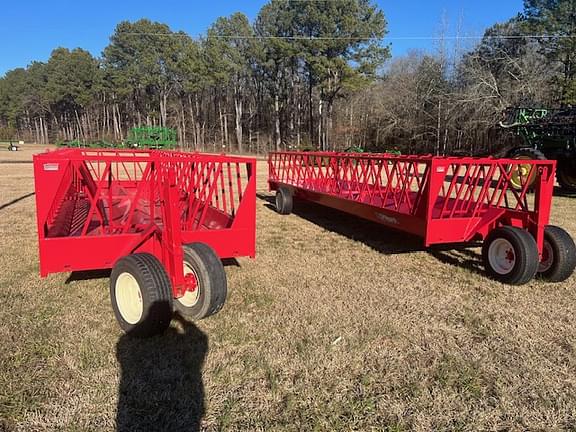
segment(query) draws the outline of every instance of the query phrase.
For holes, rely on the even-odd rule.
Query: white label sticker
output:
[[[47,163],[45,164],[44,165],[44,171],[58,171],[59,169],[59,164],[57,163]]]
[[[438,167],[437,169],[437,173],[442,173],[446,172],[446,168],[444,167]]]

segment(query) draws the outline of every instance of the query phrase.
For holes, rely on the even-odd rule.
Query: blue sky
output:
[[[54,48],[61,46],[69,48],[81,47],[99,56],[118,22],[124,20],[134,20],[145,18],[166,23],[174,30],[182,30],[194,36],[202,34],[217,17],[229,15],[237,11],[245,12],[252,20],[266,0],[164,0],[160,1],[104,0],[93,1],[69,0],[8,1],[3,5],[0,23],[0,76],[10,69],[27,66],[32,60],[46,61]],[[389,37],[394,38],[437,36],[443,27],[448,35],[460,34],[467,36],[482,34],[484,29],[494,23],[507,20],[522,10],[522,0],[422,0],[418,1],[376,0],[385,13],[389,23]],[[394,56],[401,55],[412,49],[434,49],[436,44],[433,40],[408,39],[404,40],[391,40]]]

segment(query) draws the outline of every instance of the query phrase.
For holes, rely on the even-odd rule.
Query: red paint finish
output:
[[[221,258],[255,256],[255,226],[256,160],[219,155],[155,151],[66,149],[34,156],[34,165],[40,264],[40,273],[44,277],[51,273],[112,268],[118,260],[132,253],[147,252],[153,254],[162,262],[170,277],[175,297],[181,297],[187,289],[195,290],[195,282],[184,277],[182,244],[202,242],[212,247]]]
[[[544,229],[549,222],[556,166],[556,161],[534,161],[486,158],[450,158],[426,156],[399,156],[387,154],[353,154],[305,152],[287,152],[269,154],[269,186],[271,191],[283,187],[290,188],[296,197],[318,203],[422,237],[425,245],[458,243],[484,239],[490,231],[499,226],[510,225],[527,229],[535,237],[541,255],[543,249]],[[520,165],[531,167],[525,178],[537,177],[532,187],[527,181],[522,190],[514,190],[511,180],[513,174],[518,172]]]

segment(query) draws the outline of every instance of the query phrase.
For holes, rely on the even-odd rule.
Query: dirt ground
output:
[[[455,251],[423,250],[415,240],[348,216],[299,203],[293,215],[282,217],[269,208],[265,162],[259,163],[258,233],[257,260],[239,259],[239,266],[228,266],[229,298],[220,314],[199,323],[175,321],[167,335],[147,340],[135,340],[122,335],[115,321],[109,302],[107,277],[80,280],[65,273],[41,279],[38,275],[32,164],[3,162],[30,160],[32,153],[45,148],[28,146],[18,153],[0,150],[0,303],[0,431],[217,430],[334,430],[383,431],[576,430],[576,277],[557,285],[536,280],[523,287],[509,287],[485,278],[477,249]],[[552,220],[576,236],[576,198],[555,197]]]

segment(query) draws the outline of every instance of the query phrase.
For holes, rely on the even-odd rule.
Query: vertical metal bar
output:
[[[157,164],[155,160],[151,160],[150,165],[151,175],[150,173],[149,190],[149,199],[150,215],[150,219],[151,225],[155,223],[156,198],[155,198],[157,178]]]
[[[532,233],[536,241],[540,257],[542,256],[544,245],[544,236],[546,225],[548,225],[551,211],[551,206],[554,188],[554,182],[556,166],[556,161],[552,161],[552,164],[547,166],[543,165],[539,166],[539,177],[536,183],[535,194],[535,217],[536,227],[532,229]]]
[[[243,190],[241,178],[240,166],[239,163],[236,163],[236,171],[237,185],[238,195],[240,202],[243,198]]]
[[[232,181],[232,177],[231,164],[229,161],[227,164],[227,175],[228,175],[227,179],[229,196],[230,196],[231,214],[234,217],[236,214],[236,208],[237,208],[234,195],[234,190]]]
[[[171,279],[173,292],[177,298],[181,296],[185,293],[185,280],[183,270],[183,256],[180,217],[179,211],[174,211],[173,203],[178,202],[178,193],[175,175],[173,169],[167,169],[163,177],[162,182],[163,195],[162,199],[163,223],[163,231],[164,235],[162,235],[163,250],[166,255],[165,264]]]

